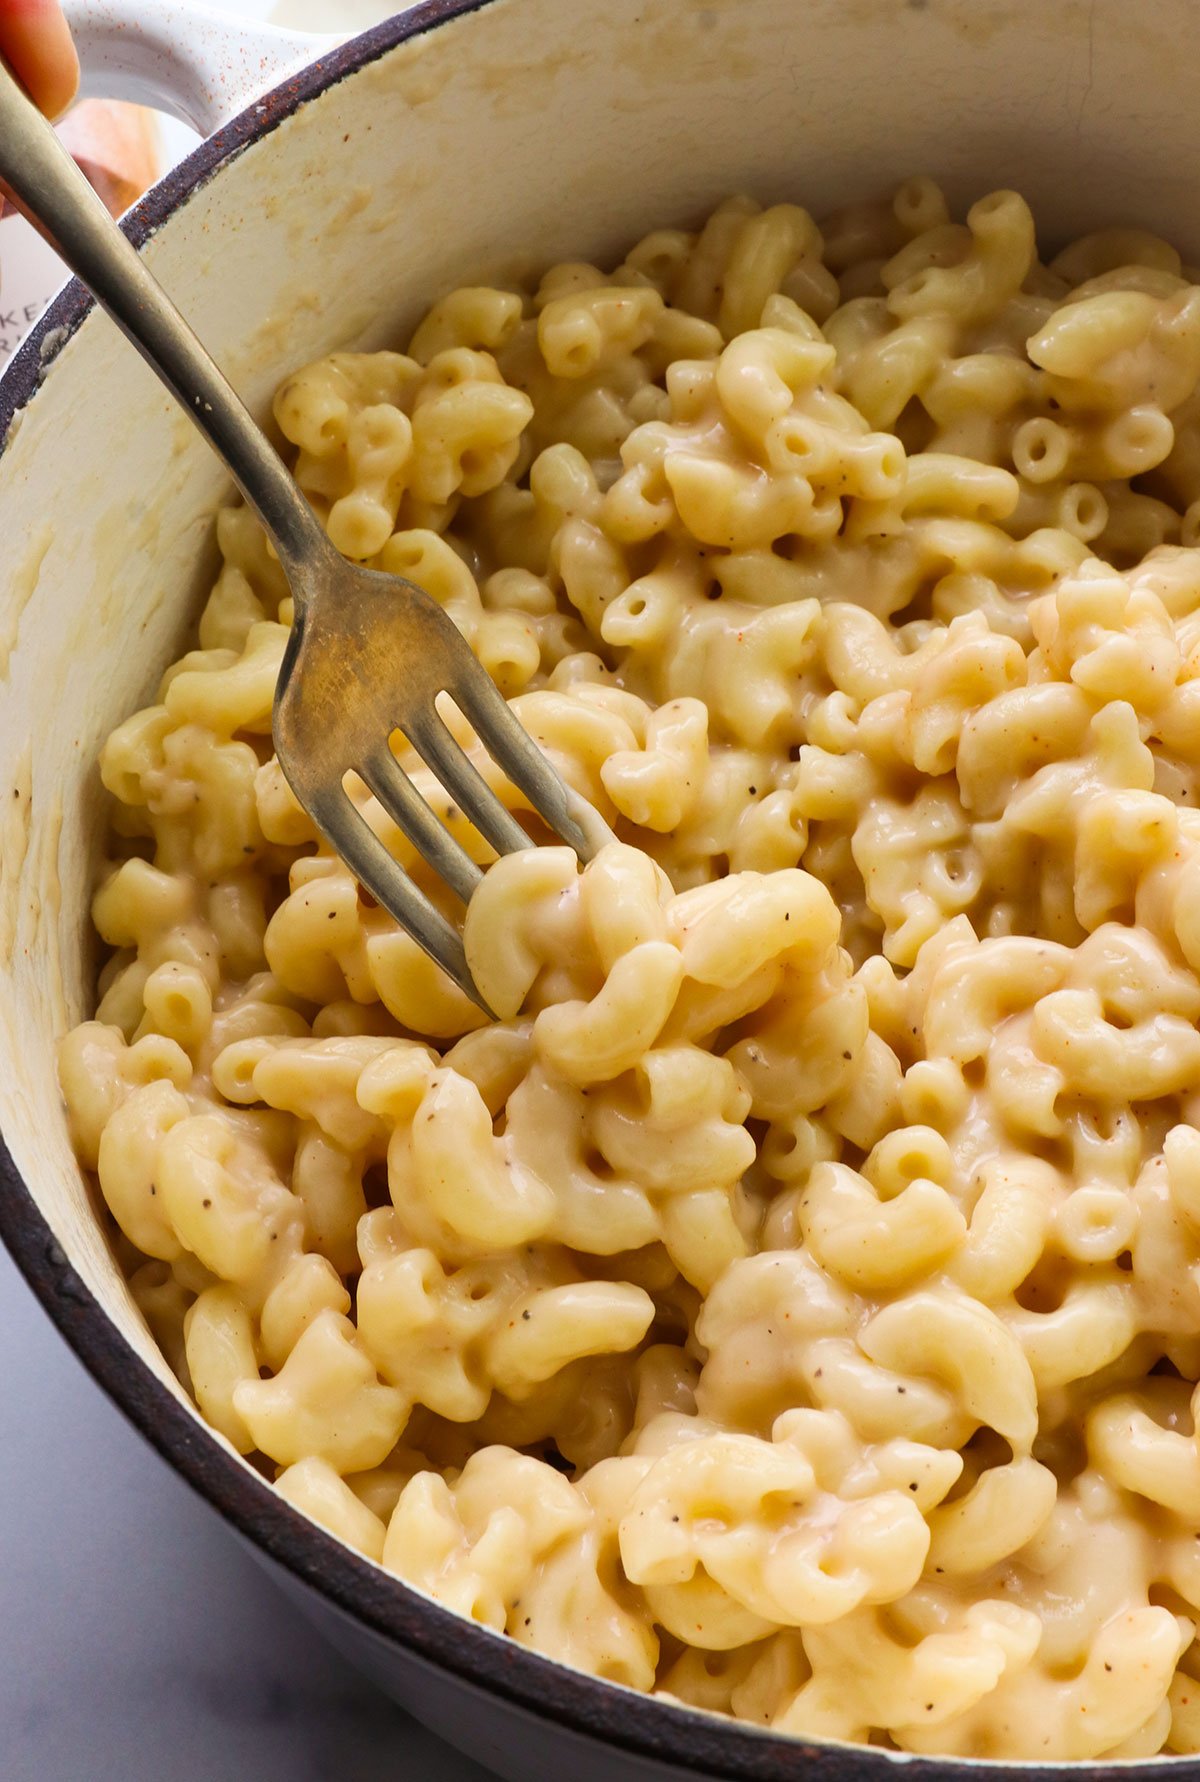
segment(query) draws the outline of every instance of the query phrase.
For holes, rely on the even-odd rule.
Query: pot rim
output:
[[[1131,1782],[1159,1782],[1166,1762],[1182,1782],[1200,1780],[1200,1759],[1160,1758],[1104,1764],[1007,1762],[920,1756],[842,1743],[801,1741],[725,1717],[644,1695],[540,1655],[456,1614],[374,1565],[295,1509],[223,1447],[142,1360],[68,1261],[0,1134],[0,1237],[38,1300],[87,1371],[158,1454],[243,1537],[348,1618],[462,1682],[613,1750],[730,1782],[794,1782],[801,1769],[818,1769],[827,1782],[881,1781],[901,1763],[913,1782],[950,1782],[969,1775],[1026,1782],[1034,1775],[1061,1771],[1077,1782],[1104,1782],[1116,1772]],[[143,244],[225,166],[309,101],[410,39],[504,0],[425,0],[325,53],[245,108],[161,179],[121,222],[135,248]],[[0,380],[0,459],[13,421],[34,399],[60,352],[95,306],[79,280],[71,280],[27,335]]]

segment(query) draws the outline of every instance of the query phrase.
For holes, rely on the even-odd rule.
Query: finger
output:
[[[49,117],[57,117],[71,103],[79,82],[79,64],[70,33],[57,0],[0,0],[0,52],[40,109]]]

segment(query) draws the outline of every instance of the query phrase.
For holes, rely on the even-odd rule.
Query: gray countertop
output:
[[[5,1782],[362,1782],[488,1782],[484,1772],[416,1726],[335,1655],[217,1520],[130,1428],[74,1359],[0,1248],[0,1774]]]

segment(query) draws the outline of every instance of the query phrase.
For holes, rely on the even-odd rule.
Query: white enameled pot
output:
[[[212,135],[250,103],[343,40],[336,34],[321,36],[286,30],[253,18],[236,19],[230,13],[182,0],[63,0],[81,64],[80,96],[126,100],[165,111],[203,136]]]
[[[431,0],[308,63],[315,46],[269,33],[252,40],[180,5],[159,12],[82,1],[77,12],[93,90],[167,102],[214,136],[142,202],[125,226],[257,412],[284,371],[334,347],[395,343],[434,297],[461,281],[511,277],[564,257],[604,261],[649,227],[696,219],[731,190],[823,208],[925,171],[943,180],[956,203],[1011,185],[1033,201],[1045,242],[1112,221],[1158,228],[1200,259],[1200,64],[1191,53],[1191,0],[1134,8],[1125,0],[497,0]],[[836,1747],[802,1746],[585,1679],[450,1615],[342,1548],[291,1509],[193,1413],[148,1338],[100,1233],[68,1141],[55,1079],[54,1040],[91,1007],[93,963],[87,912],[100,809],[95,761],[102,737],[151,693],[163,664],[182,648],[210,562],[210,519],[225,486],[216,461],[113,328],[70,286],[0,380],[0,1228],[46,1308],[103,1385],[168,1459],[263,1556],[337,1642],[423,1720],[506,1777],[548,1782],[569,1767],[575,1782],[727,1777],[775,1782],[816,1767],[839,1782],[895,1769],[946,1777],[978,1766]],[[249,91],[283,80],[225,123]],[[1149,1778],[1159,1763],[1120,1766]]]

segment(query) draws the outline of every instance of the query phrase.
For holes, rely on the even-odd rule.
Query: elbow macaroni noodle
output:
[[[96,1173],[137,1304],[208,1421],[297,1507],[382,1566],[481,1624],[611,1680],[788,1732],[972,1756],[1057,1760],[1200,1752],[1200,283],[1165,242],[1128,228],[1097,232],[1041,264],[1026,203],[1000,191],[953,222],[935,185],[921,179],[817,223],[799,206],[726,202],[697,234],[667,228],[640,241],[616,270],[558,265],[532,294],[472,287],[441,298],[402,353],[337,353],[287,379],[274,408],[301,486],[344,553],[413,578],[447,609],[530,733],[619,836],[587,866],[551,844],[494,863],[465,914],[465,946],[493,1026],[358,889],[292,798],[271,751],[271,699],[292,613],[284,577],[244,507],[219,515],[222,567],[190,651],[103,749],[114,820],[93,918],[107,948],[96,1017],[62,1042],[61,1076],[81,1163]],[[492,854],[399,738],[405,767],[477,861]],[[367,820],[426,887],[452,906],[361,786]],[[491,785],[546,840],[456,713],[446,715]]]

